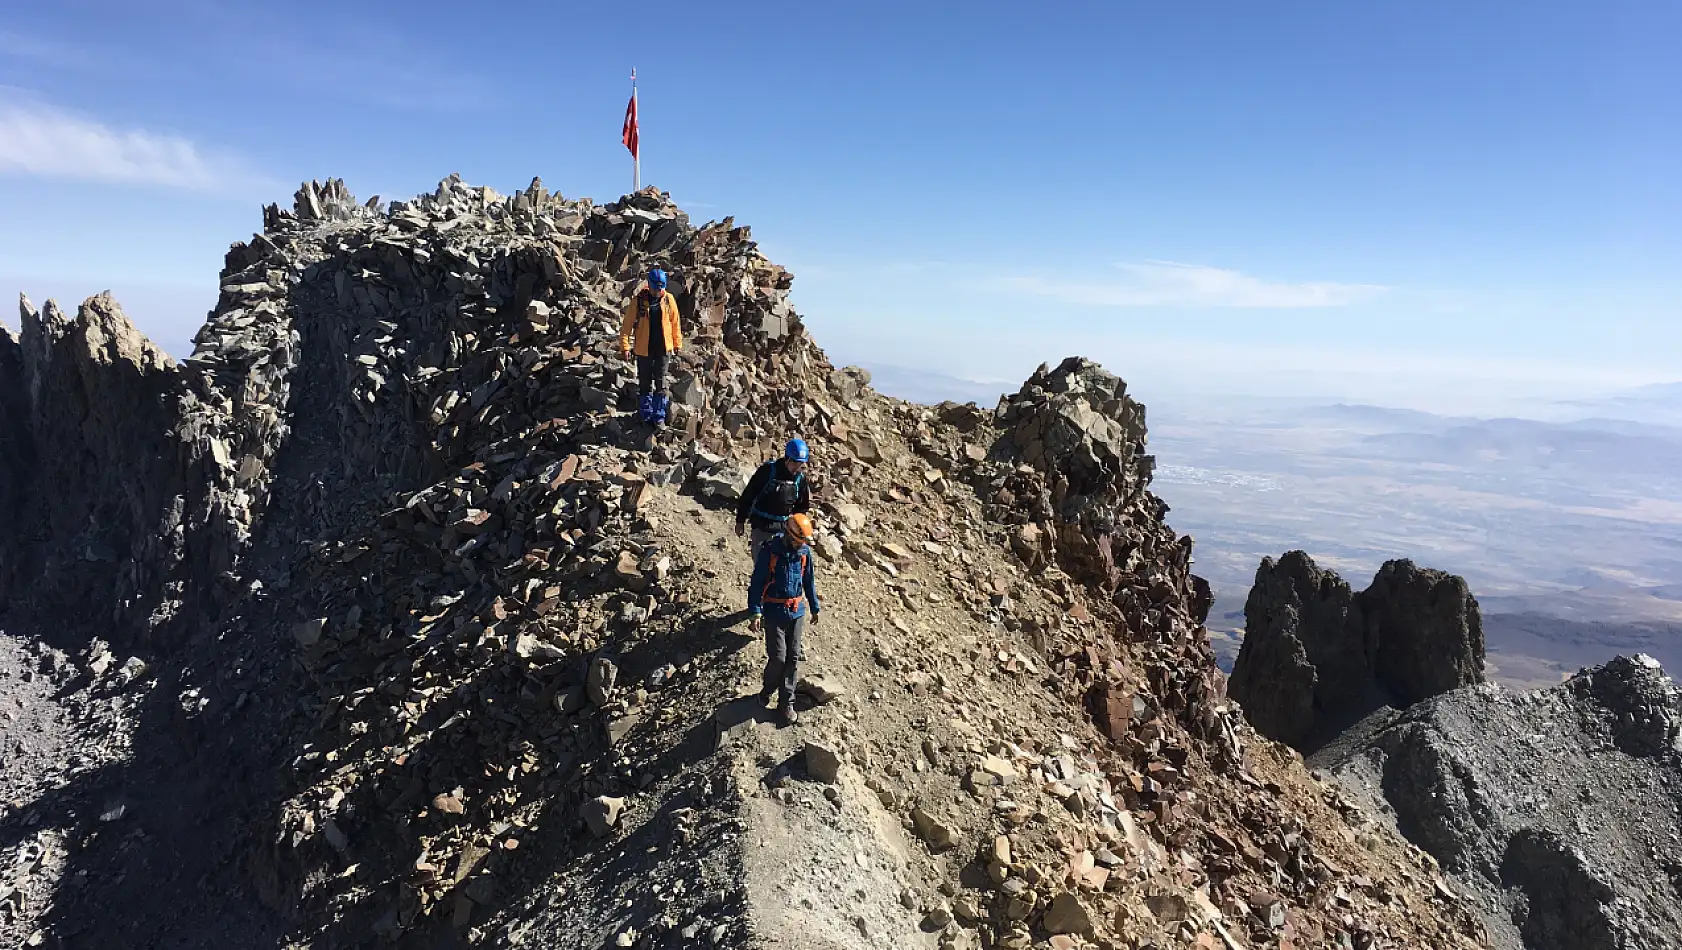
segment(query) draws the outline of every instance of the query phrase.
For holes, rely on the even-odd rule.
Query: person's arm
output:
[[[634,294],[627,305],[622,318],[619,343],[622,356],[629,357],[632,351],[637,305],[637,300]]]
[[[769,542],[761,546],[755,561],[754,569],[750,578],[748,592],[748,610],[751,616],[758,617],[762,612],[762,598],[769,571],[769,560],[772,554],[771,544],[776,542]]]
[[[758,496],[763,490],[767,480],[771,474],[771,465],[766,464],[759,467],[749,481],[737,503],[736,522],[739,529],[748,520]]]
[[[668,326],[669,335],[668,346],[669,350],[676,351],[682,347],[681,316],[681,310],[675,297],[668,292],[666,296],[669,302],[672,318]]]
[[[805,593],[813,614],[813,622],[815,623],[821,610],[821,606],[816,589],[815,576],[815,559],[809,551],[806,557],[804,576],[804,585]]]

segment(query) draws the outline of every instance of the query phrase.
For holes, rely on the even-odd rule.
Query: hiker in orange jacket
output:
[[[637,292],[625,307],[620,333],[620,350],[623,357],[636,356],[639,387],[639,417],[643,422],[658,426],[665,423],[669,406],[666,384],[667,357],[681,348],[682,340],[679,308],[675,297],[666,291],[668,278],[661,268],[653,268],[648,273],[645,288]]]
[[[810,546],[815,531],[808,515],[798,513],[790,515],[783,524],[783,532],[760,547],[749,584],[748,603],[751,630],[765,630],[767,658],[759,699],[763,704],[777,695],[779,718],[784,725],[793,725],[797,719],[793,704],[797,683],[801,641],[808,623],[816,624],[822,606],[817,595]]]

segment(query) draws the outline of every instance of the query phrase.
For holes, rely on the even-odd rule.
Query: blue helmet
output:
[[[667,274],[661,269],[656,267],[650,270],[647,276],[647,281],[649,286],[654,289],[664,289],[667,285]]]
[[[791,461],[803,463],[809,461],[809,450],[806,442],[802,439],[797,437],[787,443],[785,449],[785,458]]]

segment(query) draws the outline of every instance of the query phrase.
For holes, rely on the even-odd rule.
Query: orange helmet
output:
[[[802,543],[810,543],[814,536],[814,527],[811,519],[808,515],[801,513],[789,515],[785,523],[785,531],[793,538]]]

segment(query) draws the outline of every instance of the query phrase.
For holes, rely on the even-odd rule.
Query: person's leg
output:
[[[638,356],[636,360],[638,377],[638,391],[639,417],[646,422],[652,417],[652,376],[653,362],[650,357]]]
[[[667,375],[670,356],[665,354],[650,358],[651,368],[651,392],[663,395],[667,392]]]
[[[782,680],[779,684],[779,697],[781,706],[791,706],[798,682],[798,658],[800,651],[800,645],[808,622],[809,610],[788,623],[785,648],[787,658],[782,671]]]
[[[763,677],[761,697],[768,700],[771,694],[777,692],[784,677],[783,668],[788,659],[787,644],[787,626],[784,620],[767,615],[762,618],[766,641],[767,661]]]
[[[665,424],[668,408],[667,381],[667,370],[669,359],[669,353],[652,358],[651,381],[651,396],[654,422]]]
[[[750,531],[749,542],[750,562],[756,565],[760,548],[766,543],[776,537],[775,533],[761,528],[757,526],[753,526]]]

